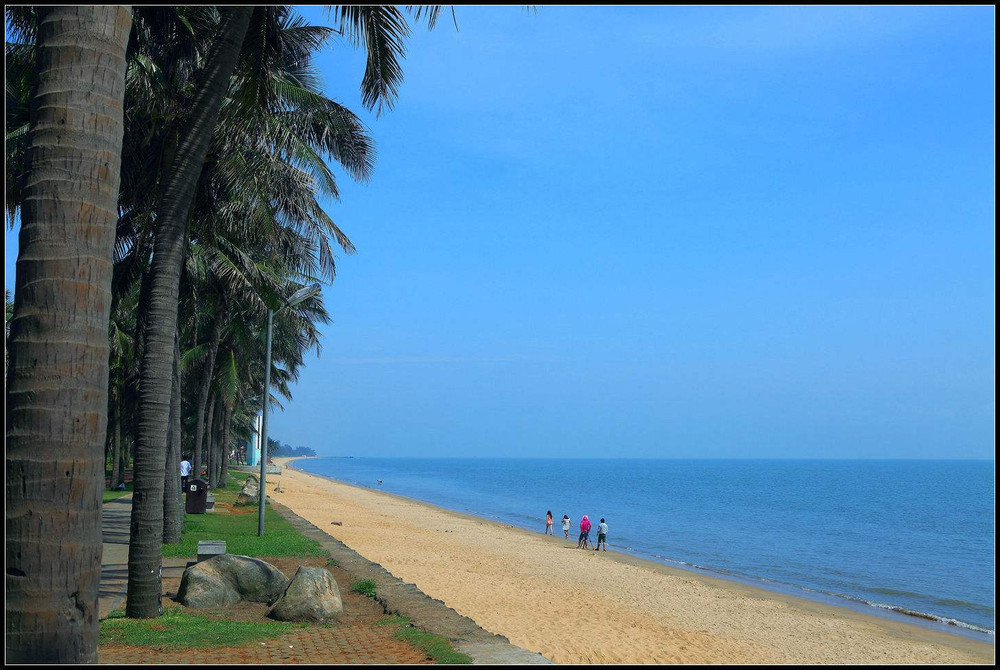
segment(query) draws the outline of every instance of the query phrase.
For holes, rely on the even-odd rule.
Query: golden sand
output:
[[[282,493],[273,493],[273,480],[268,483],[269,495],[370,560],[495,633],[508,637],[513,643],[560,663],[993,663],[994,649],[992,644],[677,569],[617,553],[576,550],[574,541],[545,536],[384,493],[350,486],[287,468],[279,478]]]

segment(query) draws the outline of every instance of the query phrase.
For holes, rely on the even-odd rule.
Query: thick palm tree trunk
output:
[[[220,108],[254,7],[234,7],[225,10],[219,36],[206,62],[206,70],[191,108],[193,112],[188,124],[189,132],[184,135],[166,176],[165,185],[157,207],[157,227],[151,271],[150,308],[147,318],[145,344],[140,371],[140,414],[133,474],[134,485],[126,612],[129,617],[148,618],[161,614],[161,570],[163,496],[166,437],[169,414],[174,336],[176,330],[179,283],[187,240],[186,226],[192,200],[218,117]]]
[[[181,501],[180,463],[181,459],[181,416],[180,397],[181,389],[179,340],[175,335],[175,342],[171,402],[169,414],[170,424],[168,431],[168,442],[163,502],[163,543],[180,544],[183,525],[183,507]]]
[[[6,428],[6,661],[16,663],[84,663],[97,661],[98,601],[102,542],[101,515],[107,411],[112,260],[120,176],[126,48],[132,20],[129,6],[38,8],[38,86],[31,105],[29,164],[21,221],[10,344]]]
[[[214,321],[210,337],[209,348],[202,374],[197,402],[194,444],[194,459],[193,464],[195,474],[200,473],[202,462],[202,450],[205,433],[205,419],[210,391],[221,334],[223,316],[220,312]],[[205,460],[210,460],[207,454]]]

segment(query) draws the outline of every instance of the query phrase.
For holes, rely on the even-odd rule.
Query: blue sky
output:
[[[432,456],[838,457],[991,458],[994,414],[994,13],[992,8],[735,7],[575,8],[458,7],[459,32],[445,16],[433,32],[416,28],[404,66],[406,77],[396,109],[378,119],[362,111],[358,91],[364,56],[339,42],[319,58],[330,93],[363,116],[377,141],[379,158],[371,183],[360,186],[341,176],[342,200],[327,209],[360,250],[339,260],[337,282],[324,293],[335,322],[325,329],[323,354],[309,362],[286,410],[272,415],[272,437],[329,455]],[[14,236],[7,232],[6,284],[13,285]],[[321,8],[301,9],[315,23],[327,22]]]

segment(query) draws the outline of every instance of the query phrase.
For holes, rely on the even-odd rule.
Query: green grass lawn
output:
[[[227,553],[248,556],[326,556],[327,552],[316,541],[306,537],[291,524],[268,506],[265,511],[265,533],[262,538],[257,535],[258,516],[255,507],[247,508],[253,512],[245,514],[186,514],[181,544],[163,545],[163,555],[170,557],[196,557],[198,540],[225,540]],[[212,491],[216,502],[234,503],[247,473],[230,473],[227,488],[218,488]]]
[[[128,482],[125,486],[125,490],[120,491],[110,490],[102,490],[102,504],[115,499],[119,498],[132,492],[132,483]]]
[[[384,618],[373,625],[396,627],[394,637],[407,642],[424,651],[438,664],[472,664],[472,659],[466,655],[456,651],[452,647],[450,642],[444,637],[432,634],[411,626],[409,618],[401,616]]]
[[[304,623],[272,622],[250,622],[219,620],[178,608],[166,608],[161,617],[150,619],[126,619],[123,611],[116,610],[100,623],[100,645],[115,644],[129,646],[163,645],[172,649],[199,647],[225,647],[238,646],[276,637],[308,626]]]
[[[235,502],[239,492],[245,481],[250,475],[250,473],[240,472],[229,472],[227,475],[227,486],[224,488],[218,488],[212,491],[213,495],[216,500],[221,500],[227,502]]]

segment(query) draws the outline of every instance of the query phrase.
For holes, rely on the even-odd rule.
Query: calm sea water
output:
[[[563,514],[570,515],[575,532],[584,513],[595,523],[604,516],[609,526],[608,546],[658,561],[707,570],[769,587],[848,604],[927,614],[965,630],[992,634],[994,627],[994,465],[993,461],[513,459],[438,459],[322,458],[297,461],[296,466],[304,471],[429,502],[451,509],[542,532],[546,510],[554,512],[556,534]]]

